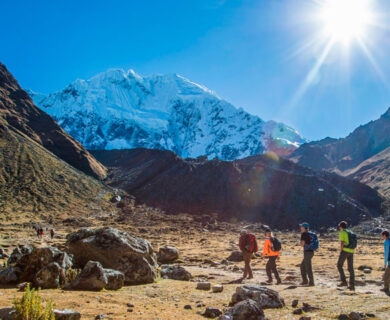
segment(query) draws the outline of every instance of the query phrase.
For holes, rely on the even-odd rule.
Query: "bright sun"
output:
[[[321,10],[321,19],[324,24],[324,31],[326,36],[331,38],[334,42],[340,42],[344,44],[349,44],[350,41],[355,39],[360,40],[364,35],[368,25],[372,23],[372,14],[369,0],[327,0],[323,2]]]

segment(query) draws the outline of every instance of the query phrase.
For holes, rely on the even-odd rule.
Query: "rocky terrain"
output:
[[[319,228],[334,225],[334,221],[345,219],[354,224],[371,216],[378,216],[386,211],[387,203],[376,191],[360,183],[329,173],[320,173],[297,165],[273,154],[259,155],[231,162],[216,160],[209,161],[205,158],[183,159],[168,151],[140,149],[127,150],[92,151],[96,158],[110,168],[106,183],[115,188],[123,189],[148,205],[158,207],[172,213],[213,214],[225,220],[234,219],[243,219],[263,222],[279,228],[294,228],[302,220],[310,220],[313,225]]]
[[[390,176],[388,155],[390,144],[389,129],[390,131],[390,108],[380,118],[359,127],[346,137],[341,139],[335,139],[329,138],[304,144],[298,149],[291,154],[288,158],[301,165],[317,170],[325,170],[334,172],[360,181],[378,190],[384,195],[388,197],[390,195],[389,190],[388,177]]]
[[[283,243],[282,257],[278,263],[283,284],[268,286],[260,283],[266,280],[264,260],[258,257],[252,260],[255,275],[255,279],[240,281],[243,264],[236,252],[239,232],[243,227],[256,234],[261,247],[264,226],[260,224],[229,223],[216,221],[209,216],[195,217],[187,215],[172,216],[151,208],[130,204],[111,215],[80,215],[77,219],[55,220],[50,224],[43,219],[42,225],[56,228],[57,234],[53,241],[46,236],[41,240],[36,238],[30,222],[16,221],[3,224],[1,228],[0,246],[10,255],[16,245],[34,245],[40,253],[46,246],[55,246],[56,250],[69,252],[71,243],[82,240],[85,236],[76,231],[82,226],[99,230],[103,226],[117,228],[135,237],[149,241],[159,261],[161,274],[151,283],[129,286],[125,284],[120,290],[104,289],[89,286],[78,289],[42,289],[42,297],[54,299],[57,309],[71,309],[80,312],[83,319],[202,319],[221,313],[230,314],[229,304],[233,302],[237,310],[256,310],[258,319],[263,319],[262,313],[269,319],[313,319],[366,319],[358,313],[369,315],[368,319],[387,319],[390,312],[390,298],[380,291],[383,261],[382,253],[383,247],[378,235],[359,234],[359,245],[355,259],[357,279],[357,290],[352,293],[344,289],[337,288],[338,278],[336,266],[338,242],[337,233],[320,233],[320,248],[313,261],[316,287],[308,288],[299,286],[300,278],[299,265],[302,253],[298,244],[299,232],[276,232]],[[15,296],[23,294],[13,285],[0,285],[0,306],[10,306]],[[108,273],[102,266],[85,266],[78,279],[90,279],[88,283],[104,285],[94,277],[95,272]],[[96,259],[99,255],[94,244],[85,248],[81,243],[78,247]],[[250,290],[263,290],[262,299],[257,302]],[[97,247],[114,241],[115,237],[104,242],[96,242]],[[389,227],[389,222],[383,221],[383,227]],[[253,302],[242,301],[250,296]],[[378,221],[372,221],[372,226],[378,225]],[[89,233],[94,237],[101,232]],[[81,257],[80,253],[74,252],[76,257]],[[279,296],[268,289],[276,290]],[[247,286],[253,284],[262,288]],[[34,261],[30,254],[30,264]],[[81,281],[76,279],[75,285]]]
[[[107,149],[115,149],[148,148],[170,150],[183,157],[207,156],[211,159],[216,157],[226,160],[238,159],[268,151],[272,151],[280,155],[288,155],[306,140],[294,129],[284,124],[273,121],[266,121],[235,107],[219,97],[216,93],[177,74],[157,75],[143,77],[131,70],[111,69],[86,80],[77,80],[62,90],[47,95],[29,92],[35,103],[43,110],[51,115],[66,131],[90,150]]]

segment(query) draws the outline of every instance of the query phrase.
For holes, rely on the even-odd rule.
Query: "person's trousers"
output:
[[[253,274],[250,263],[251,262],[252,254],[252,253],[245,251],[243,251],[244,267],[244,273],[243,277],[246,278],[247,276],[252,277],[253,277]]]
[[[312,268],[312,259],[314,255],[314,252],[312,251],[304,251],[304,257],[302,261],[300,266],[302,278],[303,282],[307,282],[309,278],[309,284],[313,284],[314,286],[314,280]]]
[[[350,278],[350,283],[348,284],[352,287],[354,287],[355,283],[355,275],[354,271],[353,260],[354,255],[355,254],[344,251],[342,251],[339,256],[338,262],[337,263],[337,267],[340,275],[340,279],[342,283],[346,283],[347,282],[345,274],[343,268],[343,266],[346,260],[347,260],[348,269]]]
[[[390,266],[388,266],[385,270],[383,278],[384,284],[384,288],[385,290],[389,290],[390,288]]]
[[[270,256],[266,265],[266,272],[269,280],[272,281],[272,273],[274,274],[277,281],[280,281],[279,272],[278,274],[276,263],[278,256]]]

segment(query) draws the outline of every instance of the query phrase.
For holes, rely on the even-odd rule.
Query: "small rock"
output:
[[[135,304],[130,303],[127,303],[127,307],[132,308],[136,307],[133,305]]]
[[[163,278],[185,281],[189,281],[192,277],[191,273],[189,272],[184,268],[180,266],[166,265],[162,265],[160,271],[162,279]]]
[[[212,286],[212,292],[217,293],[219,293],[223,291],[224,287],[221,285],[216,285]]]
[[[97,315],[95,318],[95,320],[105,319],[106,317],[106,315],[104,314],[99,314],[101,315]]]
[[[186,305],[185,304],[184,309],[188,310],[192,309],[191,305]]]
[[[247,299],[242,301],[227,309],[224,315],[217,320],[249,320],[247,319],[263,320],[265,319],[263,310],[259,304],[255,301],[251,299]]]
[[[55,319],[58,320],[77,320],[81,319],[81,314],[78,312],[73,310],[67,309],[63,309],[65,310],[54,310]]]
[[[292,302],[292,308],[296,308],[298,306],[299,300],[298,299],[294,299]]]
[[[301,315],[303,312],[304,311],[300,308],[296,309],[293,311],[294,316],[295,315]]]
[[[349,319],[350,320],[365,320],[366,318],[366,316],[360,312],[352,312],[348,315]]]
[[[157,253],[158,261],[158,262],[163,263],[171,263],[178,259],[179,257],[179,253],[178,249],[172,246],[166,246],[160,248],[158,254]]]
[[[23,291],[21,292],[25,291],[25,290],[30,283],[28,282],[21,282],[23,283],[19,283],[17,286],[17,288],[20,290],[18,291]]]
[[[369,274],[373,271],[371,269],[367,268],[362,271],[366,274]]]
[[[349,318],[347,314],[341,314],[338,316],[338,320],[349,320]]]
[[[239,262],[243,261],[243,255],[241,251],[237,250],[235,251],[233,251],[227,259],[228,261]]]
[[[214,318],[219,316],[222,315],[222,311],[220,309],[209,307],[208,306],[203,314],[203,316],[207,317],[208,318]]]
[[[360,271],[365,271],[363,270],[368,269],[372,270],[372,267],[367,265],[362,265],[358,267],[359,272]]]
[[[206,290],[206,291],[210,290],[211,286],[212,285],[208,282],[198,282],[197,285],[196,289],[201,290]]]
[[[298,319],[300,320],[311,320],[311,317],[309,316],[303,316]]]

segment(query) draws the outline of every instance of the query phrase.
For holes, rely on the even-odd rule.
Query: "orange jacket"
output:
[[[272,251],[272,243],[270,238],[266,238],[264,242],[263,253],[263,257],[270,256],[280,256],[280,251]]]

